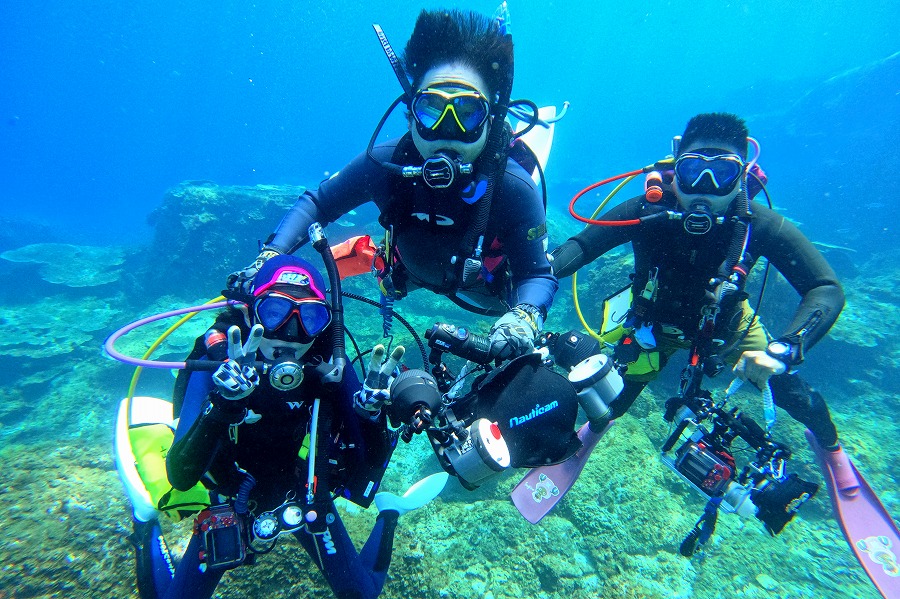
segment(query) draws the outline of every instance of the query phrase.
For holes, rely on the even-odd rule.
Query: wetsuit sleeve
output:
[[[576,271],[612,249],[630,241],[643,225],[621,226],[588,225],[585,229],[552,251],[554,273],[559,278],[569,277]],[[602,216],[603,220],[620,221],[641,217],[642,197],[636,197],[614,207]]]
[[[168,478],[173,487],[180,490],[187,490],[193,487],[209,469],[214,459],[224,444],[229,442],[228,432],[229,426],[243,420],[245,412],[243,402],[223,400],[214,403],[210,403],[210,396],[215,393],[210,374],[203,372],[195,372],[189,381],[182,410],[173,444],[166,457]]]
[[[801,296],[801,302],[782,336],[801,336],[804,350],[809,349],[825,335],[834,323],[844,306],[845,296],[836,274],[816,247],[788,220],[765,207],[753,205],[754,217],[750,251],[767,258]]]
[[[504,251],[508,258],[511,275],[512,291],[509,300],[510,306],[524,303],[537,307],[546,316],[559,285],[546,255],[545,242],[547,238],[546,216],[541,195],[530,178],[526,178],[524,170],[516,164],[514,172],[507,171],[504,181],[503,207],[496,215],[505,221],[504,234],[502,239]]]
[[[292,253],[308,241],[308,226],[314,222],[318,222],[324,226],[339,219],[344,214],[368,201],[382,200],[388,194],[387,185],[389,174],[387,170],[373,161],[364,152],[355,158],[343,169],[321,183],[318,189],[304,192],[282,220],[266,245],[284,253]],[[374,148],[373,152],[380,160],[389,160],[393,151],[394,145],[385,145]]]

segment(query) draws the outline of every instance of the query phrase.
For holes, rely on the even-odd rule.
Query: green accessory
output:
[[[165,423],[139,425],[129,429],[128,433],[137,471],[152,501],[158,509],[174,521],[179,521],[188,513],[197,512],[209,507],[209,493],[200,482],[187,491],[180,491],[173,488],[168,479],[166,469],[166,455],[174,440],[174,431]]]

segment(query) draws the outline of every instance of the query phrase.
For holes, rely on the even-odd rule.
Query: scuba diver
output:
[[[138,589],[143,598],[211,598],[223,573],[268,552],[281,534],[292,533],[323,573],[337,598],[375,598],[381,593],[391,558],[394,531],[400,515],[427,503],[441,492],[447,478],[445,472],[426,478],[401,497],[388,493],[375,494],[397,441],[397,434],[388,428],[380,407],[390,399],[388,390],[403,352],[398,347],[383,364],[384,348],[376,345],[364,386],[347,367],[341,376],[334,375],[343,355],[343,327],[325,295],[325,280],[313,266],[298,257],[286,255],[269,259],[255,275],[246,294],[231,294],[241,301],[219,315],[211,328],[197,340],[190,360],[220,363],[214,370],[182,370],[176,385],[174,415],[179,418],[173,443],[166,456],[168,479],[174,489],[184,492],[202,482],[210,492],[212,505],[195,516],[194,533],[179,563],[175,564],[164,543],[158,518],[135,519]],[[334,496],[342,496],[366,508],[373,500],[380,511],[368,539],[358,554],[335,507]]]
[[[748,173],[754,173],[756,158],[748,161],[748,143],[754,143],[743,120],[729,113],[699,114],[690,120],[674,151],[674,179],[661,194],[662,187],[614,206],[597,226],[589,226],[551,252],[555,275],[565,278],[615,247],[632,242],[635,265],[631,307],[625,322],[626,332],[614,350],[618,361],[629,364],[623,393],[610,405],[616,418],[625,413],[649,381],[653,380],[677,350],[691,348],[699,339],[711,367],[703,372],[711,377],[730,363],[736,376],[763,389],[769,384],[776,404],[809,428],[823,449],[841,495],[854,496],[861,485],[841,445],[824,398],[794,372],[809,351],[828,331],[844,307],[844,293],[835,273],[814,245],[789,221],[772,210],[748,199]],[[773,339],[759,321],[743,290],[749,273],[759,257],[765,257],[799,293],[801,301],[784,333]]]
[[[331,223],[366,201],[375,202],[387,234],[374,262],[384,302],[390,303],[421,287],[446,296],[470,312],[500,317],[490,331],[495,357],[506,358],[530,352],[558,287],[546,254],[547,235],[544,200],[529,171],[516,160],[515,150],[523,145],[506,123],[507,113],[523,115],[518,105],[530,106],[531,129],[537,122],[537,107],[529,101],[509,102],[513,78],[513,46],[504,2],[496,19],[463,10],[422,10],[401,59],[396,56],[379,26],[375,29],[404,91],[385,114],[366,150],[316,189],[303,194],[263,245],[255,262],[228,277],[228,288],[242,288],[269,258],[294,252],[307,242],[306,229],[311,222]],[[374,144],[384,122],[401,101],[407,109],[408,132],[399,139]]]

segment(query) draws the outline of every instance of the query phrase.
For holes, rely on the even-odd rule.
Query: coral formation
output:
[[[185,183],[172,191],[154,217],[158,234],[151,250],[126,258],[148,275],[125,278],[85,292],[64,286],[48,297],[26,295],[0,307],[0,367],[10,374],[0,414],[3,469],[0,474],[6,530],[0,549],[0,597],[134,596],[133,550],[128,541],[131,514],[113,467],[109,446],[116,406],[127,388],[131,369],[102,357],[99,349],[107,334],[135,318],[202,302],[220,289],[226,273],[252,257],[256,237],[265,234],[298,192],[298,188],[229,188]],[[778,537],[770,537],[759,522],[724,514],[704,552],[690,561],[678,555],[678,545],[693,526],[705,503],[658,461],[659,448],[669,431],[662,417],[664,399],[677,388],[677,372],[654,383],[598,446],[578,482],[552,513],[534,527],[523,520],[507,497],[523,472],[507,472],[468,492],[453,479],[438,500],[401,518],[384,598],[495,599],[734,597],[745,598],[848,596],[878,597],[846,545],[823,490]],[[892,514],[900,513],[899,477],[884,440],[899,438],[897,377],[893,373],[900,345],[878,324],[896,317],[895,275],[886,256],[880,256],[881,276],[846,281],[851,302],[846,323],[840,321],[833,338],[823,341],[811,363],[840,351],[842,360],[871,365],[820,378],[846,447]],[[216,595],[223,598],[292,596],[326,598],[331,596],[324,580],[294,540],[286,540],[252,566],[227,573]],[[484,333],[491,319],[466,314],[438,296],[418,291],[395,305],[420,336],[436,321],[464,323]],[[397,448],[382,487],[397,492],[439,467],[425,438],[419,436]],[[582,304],[589,309],[627,282],[631,254],[624,249],[581,274]],[[345,316],[361,350],[382,339],[382,321],[375,307],[347,300]],[[795,450],[791,466],[803,479],[822,482],[798,423],[780,417],[777,431]],[[205,313],[175,333],[160,350],[157,358],[182,359],[214,314]],[[365,540],[377,512],[341,502],[339,509],[354,540]],[[170,323],[156,323],[121,338],[117,348],[138,357]],[[559,331],[580,326],[570,310],[571,296],[565,280],[546,328]],[[144,371],[139,392],[164,397],[171,392],[172,378],[167,371]],[[408,348],[407,365],[422,366],[412,338],[395,318],[392,333]],[[378,300],[372,278],[362,276],[346,281],[346,290]],[[758,397],[745,389],[736,399],[753,416],[761,411]],[[166,530],[173,545],[182,547],[189,522]],[[551,230],[567,236],[574,228],[551,221]],[[875,348],[862,341],[876,328]],[[128,255],[108,249],[99,256]],[[232,224],[236,211],[245,223]]]
[[[296,186],[219,186],[211,182],[185,182],[167,191],[161,206],[150,213],[149,222],[155,229],[155,235],[148,254],[154,258],[142,268],[141,283],[143,287],[163,293],[170,287],[173,273],[194,273],[189,277],[180,277],[179,286],[186,293],[213,296],[221,288],[227,274],[244,266],[255,258],[259,240],[276,226],[288,208],[292,205],[305,188]]]
[[[38,243],[3,252],[0,257],[11,262],[39,264],[38,269],[42,279],[50,283],[74,287],[94,287],[119,281],[122,269],[114,268],[126,262],[124,249],[115,247],[79,246],[61,243]]]

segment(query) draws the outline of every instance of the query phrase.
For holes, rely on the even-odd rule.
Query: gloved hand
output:
[[[360,416],[373,420],[378,418],[382,406],[390,403],[390,387],[394,378],[399,372],[399,364],[405,352],[405,348],[401,345],[395,348],[388,359],[384,361],[385,347],[381,344],[377,344],[372,350],[371,357],[363,387],[354,394],[354,405],[357,412]]]
[[[228,360],[222,363],[212,376],[218,394],[230,401],[238,401],[248,396],[259,384],[259,376],[254,364],[255,354],[262,338],[264,329],[262,325],[257,324],[252,327],[248,340],[245,344],[241,345],[241,333],[239,327],[235,326],[230,327],[228,331]]]
[[[763,389],[771,376],[779,375],[787,371],[787,365],[763,351],[744,351],[733,369],[733,373],[742,380],[748,380],[758,387],[759,389]]]
[[[500,360],[510,359],[534,351],[534,342],[542,328],[543,318],[538,308],[527,304],[519,304],[496,321],[490,332],[489,339],[491,346],[491,356]]]
[[[280,254],[277,250],[270,248],[264,248],[253,262],[243,269],[234,272],[228,275],[226,279],[226,288],[233,291],[240,291],[248,294],[252,292],[251,285],[254,278],[264,263],[269,259]]]

